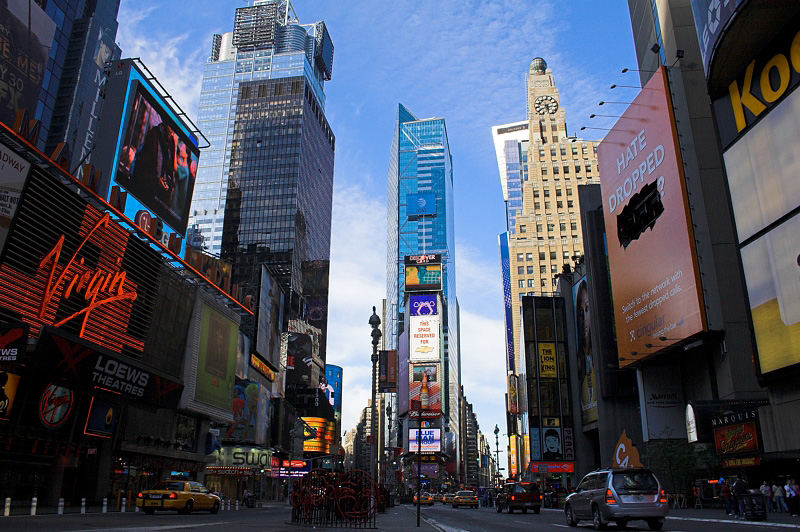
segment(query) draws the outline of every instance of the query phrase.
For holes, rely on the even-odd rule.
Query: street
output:
[[[204,512],[185,516],[172,513],[159,513],[151,517],[140,513],[117,513],[77,515],[14,516],[0,519],[0,531],[35,530],[89,532],[113,531],[122,532],[173,530],[231,531],[243,530],[281,531],[306,528],[290,524],[290,511],[284,504],[275,504],[259,509],[244,509],[237,511],[222,511],[216,516]],[[530,529],[552,531],[569,529],[564,522],[563,510],[543,509],[540,514],[498,514],[494,508],[453,508],[439,503],[431,507],[422,507],[420,530],[444,532],[493,532],[499,530],[521,531]],[[736,521],[724,516],[720,510],[677,510],[668,515],[663,530],[689,532],[706,530],[753,532],[772,530],[800,529],[800,519],[783,514],[769,516],[775,521],[758,522]],[[416,528],[416,509],[410,505],[399,505],[377,515],[377,530],[392,532],[404,531]],[[633,521],[627,530],[649,530],[643,522]],[[590,522],[581,522],[578,528],[584,530],[592,528]],[[612,523],[607,529],[617,529]]]

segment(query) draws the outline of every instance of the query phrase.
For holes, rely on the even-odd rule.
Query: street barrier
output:
[[[38,501],[36,496],[31,499],[31,503],[30,514],[31,516],[35,516],[36,514]]]
[[[120,511],[121,513],[125,513],[126,511],[127,502],[127,498],[125,497],[122,498],[122,499]]]
[[[85,498],[81,498],[81,508],[80,513],[81,515],[85,515],[86,513],[86,498],[84,497]]]
[[[107,498],[103,498],[102,503],[102,513],[107,513]]]
[[[314,469],[299,480],[295,485],[290,497],[292,512],[291,521],[295,523],[319,526],[343,528],[375,528],[377,489],[369,473],[361,470],[355,470],[341,473],[320,469]]]
[[[64,513],[64,500],[63,498],[59,498],[58,502],[57,513],[59,515],[63,515]]]
[[[11,498],[6,496],[5,501],[4,512],[4,516],[7,517],[10,515],[11,503]]]

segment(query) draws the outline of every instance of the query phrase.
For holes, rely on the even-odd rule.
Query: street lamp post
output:
[[[386,476],[385,480],[388,485],[391,486],[393,474],[390,467],[393,456],[392,448],[393,450],[391,435],[391,430],[392,412],[391,401],[386,405],[387,427],[386,464],[385,470],[386,472]]]
[[[421,442],[422,436],[421,432],[422,426],[422,401],[418,400],[419,407],[418,408],[418,415],[417,444],[417,517],[416,526],[420,528],[421,495]]]
[[[499,473],[499,463],[500,465],[499,458],[499,436],[498,436],[500,431],[497,425],[497,423],[494,429],[494,433],[496,438],[496,466],[498,469],[497,473]]]
[[[377,474],[377,447],[378,445],[376,429],[377,415],[377,407],[376,403],[377,395],[377,365],[378,359],[377,348],[382,334],[379,328],[381,321],[376,312],[376,307],[373,305],[373,312],[369,319],[369,324],[372,328],[371,334],[372,342],[372,354],[371,358],[372,364],[372,394],[371,417],[370,423],[373,442],[371,453],[371,472],[374,483],[377,485],[378,481]]]

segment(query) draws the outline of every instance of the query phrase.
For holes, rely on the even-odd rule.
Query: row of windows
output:
[[[553,175],[560,175],[562,171],[566,175],[570,174],[570,165],[564,165],[560,167],[556,165],[552,166],[552,171]],[[542,175],[548,175],[548,166],[542,165],[540,170]],[[576,174],[581,174],[581,165],[575,163],[574,170]],[[592,164],[585,164],[584,167],[586,172],[592,172]],[[579,180],[582,176],[578,176]]]
[[[551,281],[546,278],[541,278],[539,284],[540,288],[547,288],[550,283],[553,287],[557,287],[558,279],[554,277]],[[528,295],[532,296],[537,294],[534,292],[528,292],[527,294],[524,292],[520,292],[519,297],[521,301],[524,296]],[[527,286],[529,288],[535,288],[535,284],[531,278]],[[523,284],[523,280],[519,280],[519,288],[526,288]]]
[[[551,157],[557,157],[557,148],[551,145],[550,150],[549,149]],[[567,155],[567,146],[561,145],[559,149],[561,155]],[[579,155],[578,146],[573,145],[571,148],[571,153],[574,155]],[[585,155],[589,153],[588,147],[584,144],[581,148],[581,153]],[[546,153],[545,149],[540,147],[538,151],[539,151],[539,157],[544,158]],[[593,153],[597,153],[597,149],[596,146],[593,146]]]
[[[555,230],[555,223],[547,223],[547,230],[551,232]],[[520,225],[518,228],[520,233],[527,233],[527,225]],[[573,231],[577,231],[577,222],[570,222],[570,229]],[[566,231],[566,223],[559,223],[559,231]],[[543,224],[536,224],[536,232],[542,232]]]
[[[550,197],[550,189],[544,189],[543,194],[545,198]],[[533,190],[533,198],[538,198],[540,195],[540,190]],[[562,197],[563,193],[562,189],[556,189],[556,197]],[[573,190],[569,187],[566,191],[566,196],[573,196]]]
[[[567,200],[567,208],[573,208],[574,204],[574,200]],[[544,205],[545,209],[551,209],[551,202],[545,200]],[[556,203],[556,207],[559,209],[563,208],[563,201],[559,200]],[[537,210],[541,208],[541,202],[534,202],[534,209]]]

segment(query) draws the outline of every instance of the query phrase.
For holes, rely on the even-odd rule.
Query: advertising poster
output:
[[[286,379],[287,386],[292,385],[308,386],[311,378],[311,368],[313,364],[313,342],[310,335],[291,331],[288,335],[287,346]]]
[[[342,405],[342,389],[343,369],[339,366],[327,364],[325,370],[325,374],[327,382],[327,392],[330,403],[333,407],[335,413],[341,413]]]
[[[427,215],[436,216],[436,200],[434,192],[425,192],[423,193],[407,194],[407,213],[408,217],[417,217]]]
[[[186,233],[189,211],[199,159],[199,150],[195,144],[171,118],[141,81],[134,80],[129,88],[133,99],[128,101],[129,113],[125,125],[117,164],[115,180],[172,228],[182,235]]]
[[[543,448],[542,459],[546,461],[560,461],[564,459],[562,448],[561,433],[561,428],[546,428],[542,430]]]
[[[410,316],[430,316],[438,314],[438,296],[435,294],[414,294],[409,296],[409,304]]]
[[[56,25],[37,3],[29,0],[7,0],[0,3],[0,33],[2,33],[2,52],[0,60],[0,121],[12,128],[18,108],[26,110],[30,119],[34,118]]]
[[[510,446],[509,459],[510,477],[515,478],[519,471],[518,466],[518,460],[517,437],[513,434],[509,439],[509,448]]]
[[[20,375],[4,371],[0,371],[0,420],[7,420],[9,417],[17,391],[20,379]]]
[[[580,391],[581,420],[584,425],[597,421],[598,417],[597,392],[593,358],[591,334],[591,315],[588,286],[586,276],[584,276],[572,287],[573,301],[573,306],[575,310],[575,315],[577,346],[577,359],[578,379]]]
[[[118,407],[107,401],[92,396],[86,423],[84,430],[84,434],[104,438],[110,438],[114,432],[118,417]]]
[[[557,378],[557,366],[556,347],[554,343],[541,342],[537,344],[539,363],[539,376],[543,378]]]
[[[408,349],[409,345],[408,338],[408,332],[407,330],[399,335],[398,342],[398,394],[397,398],[398,402],[398,415],[406,413],[409,409],[409,403],[410,375]]]
[[[411,366],[411,378],[409,386],[409,416],[416,419],[419,415],[421,410],[421,418],[435,418],[440,416],[441,410],[441,383],[439,377],[439,364],[415,364]]]
[[[379,393],[397,393],[397,350],[381,350],[379,353]]]
[[[4,144],[0,142],[0,255],[2,255],[10,226],[16,212],[18,204],[30,170],[30,163],[11,150]]]
[[[442,276],[441,254],[427,254],[425,255],[416,255],[406,256],[404,260],[405,268],[405,291],[409,292],[418,291],[424,291],[441,290]]]
[[[642,423],[642,434],[644,442],[653,439],[682,439],[687,437],[685,412],[680,367],[676,365],[656,365],[637,368],[637,386],[639,393],[639,404]]]
[[[618,348],[619,363],[622,368],[659,350],[649,348],[648,344],[663,348],[705,330],[705,317],[681,159],[676,149],[677,139],[671,105],[666,89],[666,74],[662,67],[649,81],[598,146],[598,158],[604,207],[605,226],[608,234],[608,251]],[[661,337],[671,338],[662,342]]]
[[[758,452],[759,446],[758,429],[755,421],[749,421],[742,423],[722,426],[714,428],[714,439],[716,452],[718,456],[727,456],[732,455]]]
[[[410,316],[410,329],[409,336],[410,340],[409,351],[410,361],[432,361],[440,359],[440,338],[441,318],[437,315],[430,316]]]
[[[257,424],[259,417],[260,385],[256,382],[236,377],[233,390],[232,411],[234,421],[228,426],[227,430],[222,436],[223,440],[256,441]]]
[[[570,427],[566,427],[562,429],[563,443],[563,448],[564,460],[570,461],[575,460],[575,454],[573,433],[573,429]]]
[[[417,453],[419,448],[422,453],[441,452],[441,443],[440,439],[441,433],[441,429],[421,429],[409,429],[409,453]],[[421,441],[418,442],[418,435],[421,431]]]
[[[284,294],[279,285],[268,272],[266,267],[262,266],[261,274],[260,293],[258,311],[256,339],[256,350],[274,368],[278,368],[280,363],[281,332],[284,319]]]
[[[530,428],[531,459],[534,461],[538,461],[542,460],[541,449],[541,432],[539,428]]]
[[[307,452],[330,453],[330,449],[331,445],[334,441],[336,434],[335,422],[327,420],[323,418],[311,417],[302,417],[303,421],[311,428],[316,430],[316,436],[305,440],[303,444],[303,451]]]
[[[744,0],[729,0],[725,1],[715,0],[692,0],[691,5],[702,59],[706,74],[709,75],[709,67],[717,41],[727,28],[729,22]]]
[[[231,406],[235,381],[235,367],[238,338],[238,326],[205,304],[203,304],[201,323],[201,331],[195,394],[195,400],[209,405],[228,410]]]
[[[197,419],[192,417],[181,414],[176,414],[176,441],[183,449],[191,452],[195,450],[197,442]]]
[[[508,384],[507,382],[508,390],[508,413],[515,414],[519,413],[519,408],[518,379],[516,375],[508,375]]]
[[[508,239],[508,233],[502,233],[499,237],[503,285],[504,303],[504,315],[505,335],[506,359],[507,370],[511,372],[515,372],[516,368],[514,352],[514,344],[513,325],[511,301],[511,275],[510,270],[511,266]]]

